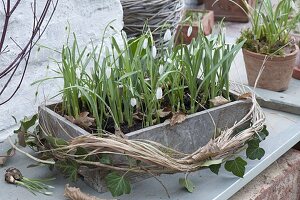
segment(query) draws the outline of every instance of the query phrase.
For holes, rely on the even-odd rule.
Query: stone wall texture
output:
[[[81,46],[84,46],[92,40],[96,43],[99,42],[108,23],[112,22],[112,26],[119,31],[123,28],[123,12],[120,0],[59,0],[58,7],[49,26],[38,45],[45,46],[52,49],[60,50],[67,40],[68,32],[65,27],[69,27],[70,33],[75,32],[78,41]],[[60,55],[51,50],[42,47],[39,52],[36,46],[33,51],[27,71],[25,76],[25,80],[14,98],[9,102],[0,107],[0,131],[6,129],[14,124],[13,116],[19,121],[26,115],[28,116],[37,111],[37,106],[42,103],[49,100],[51,96],[57,92],[61,85],[59,81],[51,81],[41,85],[38,90],[39,94],[36,99],[35,94],[38,86],[31,86],[32,81],[33,82],[54,74],[46,67],[55,65],[50,58],[54,58],[59,60]],[[12,17],[10,21],[6,43],[10,52],[0,55],[0,70],[3,70],[6,65],[18,54],[20,50],[8,37],[12,37],[21,46],[25,44],[29,37],[33,21],[33,16],[30,5],[35,0],[22,0]],[[8,89],[0,98],[1,102],[8,97],[17,85],[22,75],[22,66],[16,73]],[[2,30],[4,19],[4,12],[2,2],[0,8],[0,30]],[[47,0],[37,0],[38,13],[40,13],[46,1]],[[116,33],[111,29],[107,32],[106,36],[110,36]],[[3,78],[0,82],[0,90],[3,86],[5,81]],[[108,43],[108,38],[105,43]]]

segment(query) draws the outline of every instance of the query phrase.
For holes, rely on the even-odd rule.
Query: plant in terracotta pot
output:
[[[183,11],[182,17],[182,21],[177,27],[175,39],[176,40],[176,44],[190,44],[192,40],[192,39],[197,37],[199,31],[203,31],[203,35],[207,35],[211,34],[214,24],[214,15],[213,11],[205,10],[189,9],[187,9]],[[202,30],[199,29],[200,26],[202,26]]]
[[[287,89],[293,72],[299,47],[295,43],[290,34],[300,19],[300,13],[297,13],[294,17],[290,18],[292,11],[292,0],[282,0],[275,6],[273,6],[271,0],[265,0],[259,6],[257,3],[250,16],[251,22],[251,27],[242,31],[241,35],[238,39],[238,42],[245,41],[243,48],[243,52],[247,75],[249,85],[275,91],[282,91]],[[249,10],[251,9],[250,5],[246,4]]]

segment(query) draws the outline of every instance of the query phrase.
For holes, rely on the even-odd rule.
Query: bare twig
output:
[[[0,90],[0,96],[5,92],[7,88],[17,70],[21,65],[22,61],[26,61],[23,64],[22,75],[16,88],[12,91],[10,96],[0,103],[2,105],[10,100],[16,93],[20,87],[23,81],[30,57],[33,48],[42,36],[48,26],[49,23],[52,18],[55,11],[57,7],[59,0],[47,0],[44,6],[44,8],[39,18],[36,12],[36,0],[35,0],[32,7],[33,15],[33,25],[32,29],[31,36],[27,43],[22,47],[19,45],[16,46],[21,49],[19,54],[17,54],[16,58],[9,63],[0,73],[0,80],[8,77],[4,85]],[[0,43],[0,55],[3,55],[4,50],[2,50],[4,45],[9,23],[10,18],[13,13],[19,5],[20,0],[17,1],[11,9],[10,0],[7,0],[7,4],[2,0],[2,4],[4,5],[5,13],[5,17],[3,29],[1,38]],[[52,10],[50,7],[52,4]],[[8,47],[6,45],[5,49]]]

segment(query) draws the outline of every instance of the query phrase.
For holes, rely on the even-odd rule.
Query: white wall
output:
[[[117,30],[121,30],[123,25],[123,13],[120,0],[59,0],[58,8],[48,28],[39,43],[41,45],[60,50],[66,41],[67,35],[65,28],[69,22],[72,32],[75,32],[78,40],[81,45],[85,45],[92,39],[96,40],[101,38],[104,29],[107,24],[114,20],[113,25]],[[11,101],[0,107],[0,139],[1,137],[1,131],[13,125],[15,120],[10,116],[14,116],[20,121],[26,114],[28,116],[37,111],[37,106],[57,92],[62,82],[49,82],[40,88],[38,98],[35,99],[36,86],[30,86],[31,83],[35,81],[51,75],[51,71],[47,70],[47,65],[54,65],[49,61],[49,57],[59,58],[51,51],[43,48],[38,52],[36,47],[32,53],[32,55],[28,69],[26,73],[25,79],[20,89]],[[10,52],[0,56],[0,70],[2,71],[7,64],[18,54],[19,50],[8,37],[13,37],[21,46],[25,43],[30,35],[32,24],[32,13],[30,7],[33,0],[23,0],[13,15],[10,22],[8,35],[6,41],[9,46]],[[22,70],[20,68],[17,72],[6,93],[0,96],[1,102],[12,92],[20,79]],[[0,9],[0,30],[2,31],[4,16],[3,6],[1,2]],[[42,8],[46,0],[37,0],[38,9]],[[3,86],[5,80],[0,80],[0,90]],[[108,36],[113,34],[113,31],[109,31]],[[110,41],[107,38],[106,42]]]

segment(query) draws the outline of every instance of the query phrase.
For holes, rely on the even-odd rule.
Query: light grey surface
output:
[[[221,169],[219,176],[213,174],[207,170],[204,170],[191,174],[189,178],[195,183],[196,188],[194,193],[189,193],[182,189],[178,183],[178,177],[184,177],[184,174],[168,175],[164,175],[159,177],[166,187],[171,195],[171,199],[188,199],[215,200],[224,200],[228,198],[241,188],[291,147],[300,140],[300,116],[265,109],[267,117],[267,122],[270,136],[261,144],[266,151],[266,156],[260,161],[248,161],[247,171],[244,178],[240,179]],[[62,175],[56,172],[51,172],[46,168],[27,168],[25,167],[34,162],[19,153],[10,160],[5,167],[0,169],[0,199],[14,200],[16,199],[27,200],[50,199],[64,199],[63,194],[63,190],[64,186],[68,181],[62,177]],[[55,175],[58,179],[52,185],[56,186],[53,196],[49,197],[42,195],[34,196],[23,188],[4,183],[4,178],[3,174],[4,170],[11,166],[20,168],[25,176],[34,177],[46,177]],[[168,199],[166,194],[163,188],[153,177],[144,181],[134,184],[130,195],[123,196],[119,199]],[[109,193],[99,194],[90,188],[81,181],[76,184],[85,192],[105,198],[112,198]],[[0,144],[1,153],[7,149],[7,145]]]
[[[293,95],[286,93],[269,91],[264,89],[260,89],[258,87],[255,91],[258,96],[258,101],[261,106],[265,108],[270,108],[270,109],[282,111],[295,114],[300,115],[300,102],[299,95],[296,93]],[[300,92],[300,87],[298,88],[299,92]],[[291,88],[290,90],[287,91],[291,91]]]

